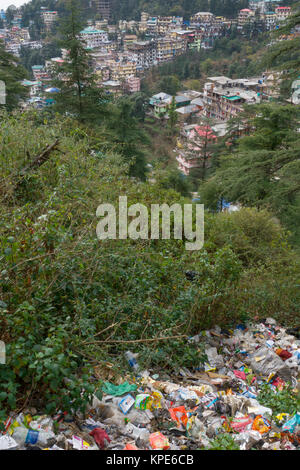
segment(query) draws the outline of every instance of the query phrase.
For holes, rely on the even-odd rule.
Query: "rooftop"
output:
[[[79,33],[82,34],[90,34],[105,33],[105,31],[103,30],[99,30],[92,27],[88,27],[84,29]]]

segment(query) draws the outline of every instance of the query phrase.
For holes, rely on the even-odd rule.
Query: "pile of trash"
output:
[[[203,343],[207,360],[204,364],[195,364],[194,370],[180,369],[175,377],[162,372],[155,374],[140,369],[134,354],[128,351],[126,356],[134,376],[117,385],[105,381],[102,387],[103,396],[101,400],[95,396],[85,415],[78,412],[71,415],[62,411],[51,417],[37,415],[36,410],[29,409],[16,416],[10,416],[5,423],[5,431],[0,437],[0,449],[99,450],[148,450],[152,449],[175,450],[192,450],[213,448],[213,442],[221,436],[229,436],[236,449],[296,450],[300,448],[300,410],[296,408],[289,413],[284,411],[274,413],[272,407],[264,406],[257,400],[263,387],[273,391],[275,396],[288,386],[292,396],[299,397],[300,343],[299,329],[287,330],[277,325],[275,319],[269,318],[258,324],[240,325],[233,331],[224,330],[218,327],[189,338],[190,348],[196,348]]]

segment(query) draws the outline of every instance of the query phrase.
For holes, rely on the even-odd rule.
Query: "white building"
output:
[[[275,8],[275,11],[277,18],[278,21],[282,21],[288,18],[288,17],[291,13],[291,7],[283,6],[285,7],[279,7]]]
[[[81,31],[80,36],[83,41],[85,41],[87,47],[90,48],[95,48],[101,46],[103,43],[108,42],[108,34],[107,32],[103,30],[99,30],[92,27],[88,27]]]
[[[58,16],[58,12],[56,11],[42,11],[42,17],[45,24],[46,29],[48,30],[50,29],[52,24],[57,20]]]

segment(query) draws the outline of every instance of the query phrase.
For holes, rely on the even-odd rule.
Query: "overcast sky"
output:
[[[0,9],[2,9],[6,10],[7,7],[11,5],[16,5],[14,6],[18,7],[28,2],[30,0],[0,0]]]

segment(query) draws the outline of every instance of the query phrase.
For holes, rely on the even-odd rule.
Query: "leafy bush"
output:
[[[268,385],[264,385],[261,389],[258,395],[257,400],[264,406],[271,408],[273,411],[273,415],[276,415],[282,413],[294,414],[298,411],[300,403],[300,398],[299,391],[297,395],[296,395],[291,386],[286,386],[280,391],[274,392]]]
[[[210,445],[204,448],[203,450],[240,450],[240,449],[237,443],[236,443],[231,435],[226,433],[222,433],[224,434],[218,434],[216,438],[211,441],[210,440]]]
[[[149,207],[152,203],[183,204],[186,200],[172,189],[163,189],[159,183],[143,182],[128,176],[128,166],[121,157],[112,153],[100,154],[104,138],[68,119],[50,117],[43,121],[41,113],[3,117],[0,126],[0,167],[3,175],[0,187],[0,206],[2,217],[0,231],[0,337],[7,344],[7,364],[0,367],[0,393],[1,409],[7,411],[32,404],[51,412],[58,408],[68,410],[84,407],[100,384],[93,378],[94,367],[112,361],[120,372],[128,371],[123,353],[130,348],[137,353],[142,367],[166,367],[177,370],[179,366],[197,367],[204,358],[201,344],[196,348],[187,341],[190,336],[216,324],[231,326],[257,314],[279,315],[282,322],[297,321],[296,311],[300,301],[296,289],[297,257],[287,244],[284,232],[268,213],[252,210],[230,215],[205,215],[205,248],[197,252],[186,252],[183,240],[105,240],[100,242],[96,236],[96,209],[100,203],[107,202],[118,205],[119,195],[128,195],[128,205],[139,202]],[[58,136],[59,147],[42,166],[31,171],[22,189],[18,183],[23,168]],[[194,270],[199,274],[193,282],[186,279],[186,270]]]

